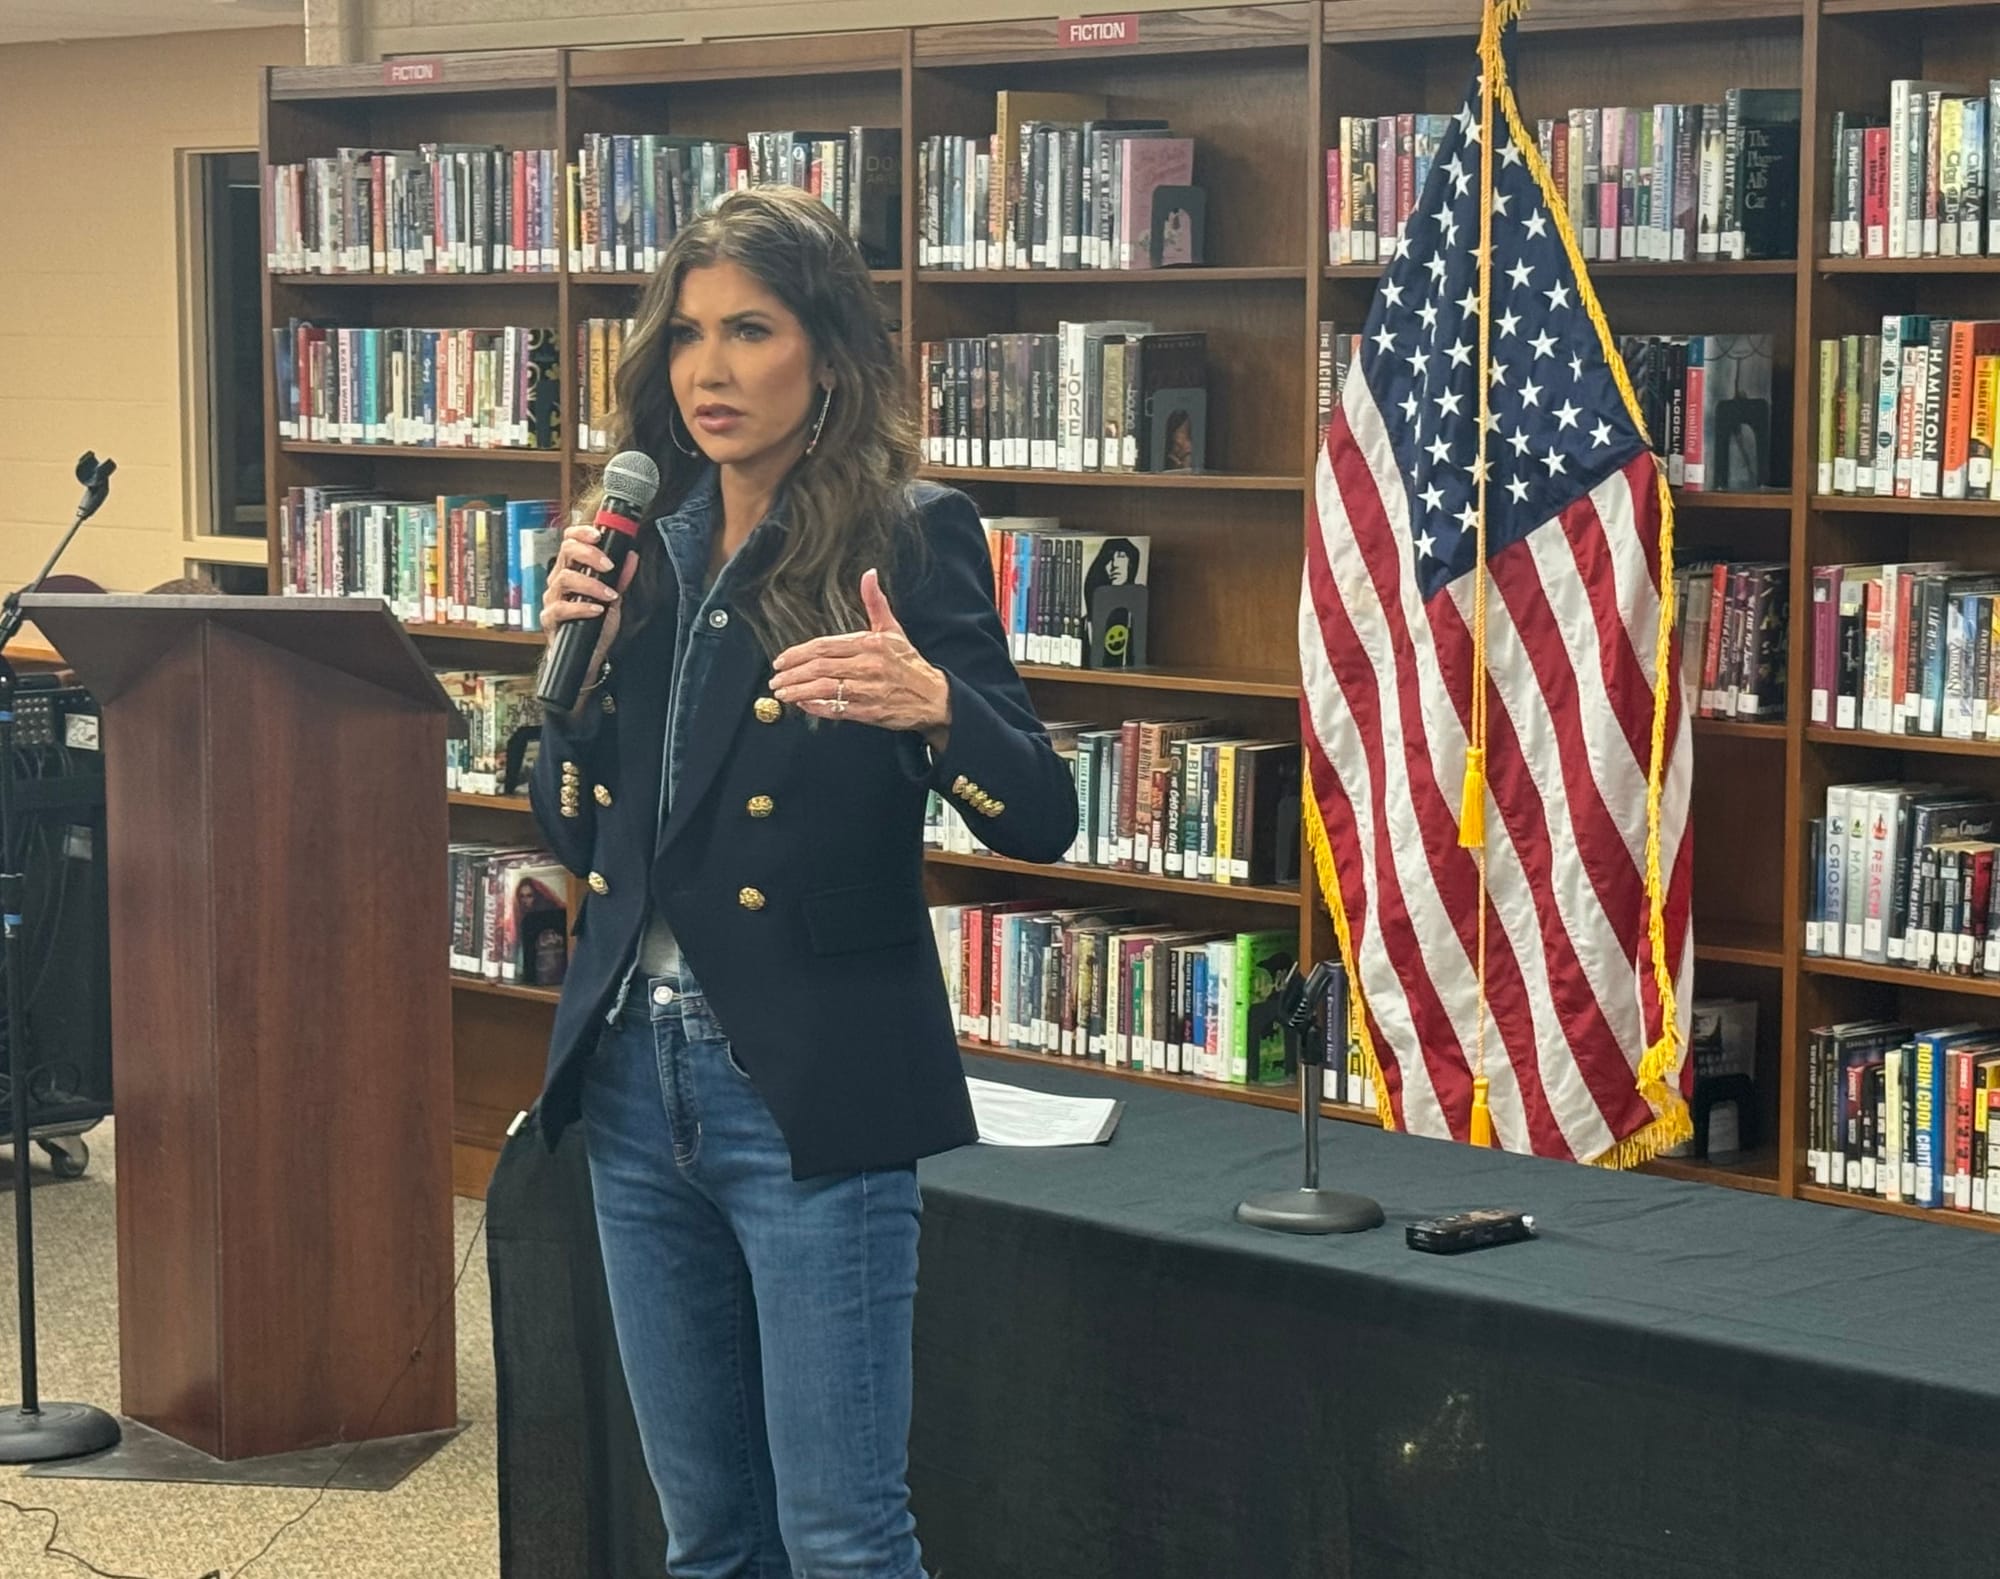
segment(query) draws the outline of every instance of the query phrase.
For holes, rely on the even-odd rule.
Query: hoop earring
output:
[[[670,440],[678,451],[689,458],[698,458],[702,453],[698,445],[692,441],[692,434],[688,444],[682,444],[679,431],[686,424],[680,419],[679,406],[675,404],[670,408],[669,427]]]
[[[822,434],[830,407],[833,390],[829,387],[824,389],[820,409],[810,438],[804,452],[808,456],[814,452]]]

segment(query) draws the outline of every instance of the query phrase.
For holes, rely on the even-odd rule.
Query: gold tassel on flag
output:
[[[1473,1096],[1468,1135],[1469,1144],[1479,1147],[1491,1147],[1493,1143],[1491,1116],[1488,1100],[1489,1080],[1483,1075],[1473,1079]]]
[[[1463,848],[1484,849],[1485,751],[1483,746],[1470,746],[1467,752],[1461,795],[1459,843]]]

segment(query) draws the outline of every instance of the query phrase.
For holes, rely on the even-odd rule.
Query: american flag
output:
[[[1678,1028],[1688,1025],[1691,950],[1690,745],[1674,654],[1667,665],[1662,762],[1655,782],[1652,755],[1666,519],[1653,458],[1553,206],[1560,202],[1502,78],[1494,88],[1486,438],[1487,898],[1484,1065],[1495,1137],[1507,1150],[1628,1164],[1686,1135],[1690,1063],[1662,1013],[1651,940],[1658,921]],[[1301,608],[1302,714],[1311,790],[1308,825],[1348,948],[1386,1120],[1416,1133],[1467,1139],[1479,1020],[1477,851],[1460,847],[1459,799],[1473,719],[1480,415],[1481,76],[1448,130],[1376,294],[1318,464]],[[1648,885],[1648,804],[1658,805],[1657,881]]]

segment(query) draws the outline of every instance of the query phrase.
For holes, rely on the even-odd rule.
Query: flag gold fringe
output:
[[[1603,1153],[1586,1161],[1591,1165],[1612,1170],[1622,1170],[1635,1167],[1656,1157],[1669,1147],[1692,1138],[1693,1125],[1685,1102],[1677,1102],[1670,1111],[1664,1112],[1630,1136],[1614,1144]]]
[[[1647,791],[1646,886],[1648,932],[1662,1033],[1643,1053],[1636,1078],[1637,1087],[1656,1115],[1652,1122],[1592,1160],[1604,1166],[1629,1167],[1692,1135],[1692,1122],[1686,1102],[1671,1080],[1684,1054],[1674,983],[1667,964],[1664,910],[1664,881],[1660,864],[1660,819],[1666,743],[1665,728],[1674,676],[1669,665],[1675,609],[1673,569],[1674,507],[1668,480],[1654,459],[1654,472],[1660,511],[1659,615],[1655,652],[1655,677]],[[1586,268],[1564,202],[1551,200],[1548,207],[1578,283],[1580,302],[1590,319],[1630,420],[1651,448],[1643,414]],[[1509,131],[1540,191],[1550,195],[1556,191],[1536,140],[1527,131],[1506,74],[1497,28],[1488,28],[1482,38],[1481,52]],[[1500,23],[1518,19],[1528,0],[1496,0]]]
[[[1331,846],[1308,774],[1301,796],[1306,834],[1322,896],[1335,923],[1337,944],[1348,981],[1349,1038],[1359,1043],[1371,1082],[1378,1117],[1385,1131],[1394,1131],[1398,1126],[1368,1026],[1360,977]]]

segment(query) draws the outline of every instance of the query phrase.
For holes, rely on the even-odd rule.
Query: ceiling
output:
[[[303,24],[303,0],[0,0],[0,44],[252,27]]]

